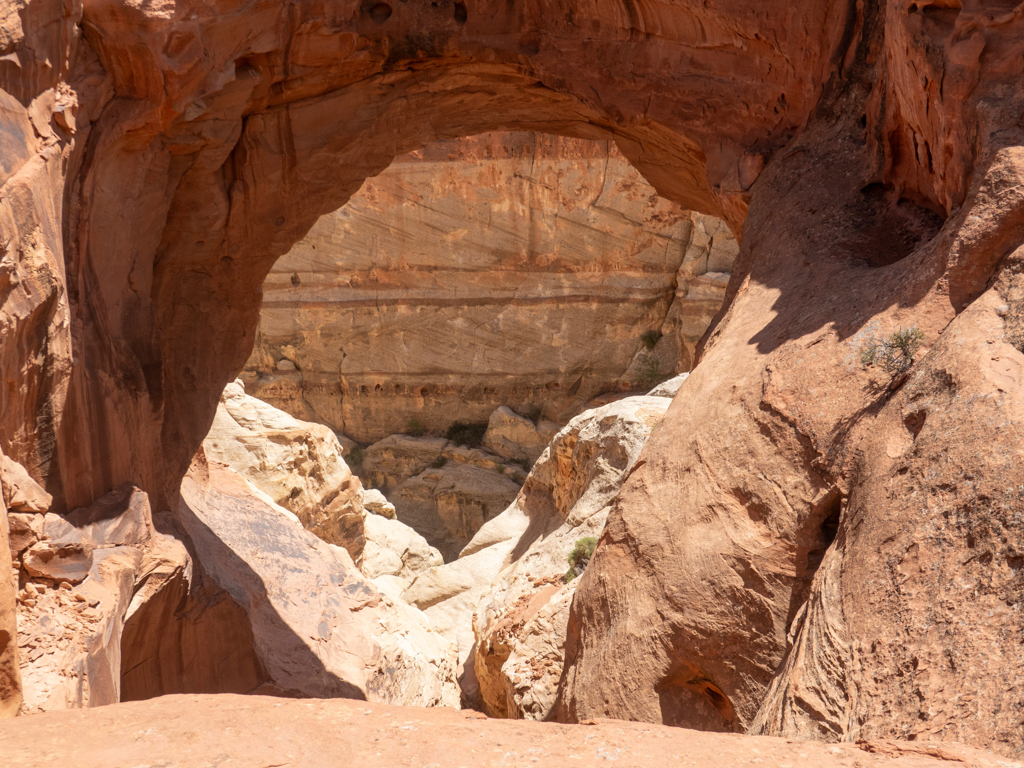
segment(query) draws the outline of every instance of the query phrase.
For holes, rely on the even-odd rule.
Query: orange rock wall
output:
[[[643,389],[690,367],[695,347],[721,305],[738,244],[720,220],[688,211],[658,196],[609,140],[598,142],[536,134],[496,132],[454,141],[440,141],[399,158],[380,175],[368,180],[343,208],[324,217],[275,266],[265,281],[256,348],[246,367],[246,386],[252,394],[301,418],[315,420],[366,444],[405,430],[411,420],[439,434],[455,421],[483,422],[502,404],[564,423],[600,393]],[[649,350],[643,335],[655,334]]]
[[[502,128],[610,140],[668,200],[727,220],[743,241],[724,307],[692,374],[628,480],[574,600],[559,714],[566,719],[600,715],[736,730],[961,740],[1019,751],[1021,636],[1015,608],[1020,472],[1020,285],[1022,232],[1024,17],[1014,3],[973,0],[808,0],[799,4],[738,0],[690,4],[551,1],[455,3],[128,3],[31,1],[0,6],[3,156],[0,197],[3,255],[0,289],[5,385],[0,392],[0,448],[46,485],[58,510],[82,506],[123,481],[134,480],[165,509],[214,415],[217,398],[251,353],[263,279],[275,260],[396,156],[435,141]],[[925,332],[920,358],[903,379],[858,363],[864,343],[903,327]]]

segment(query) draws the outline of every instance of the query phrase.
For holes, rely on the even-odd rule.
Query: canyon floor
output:
[[[498,768],[549,768],[605,762],[619,766],[779,766],[783,768],[938,768],[1010,768],[1021,765],[983,751],[952,744],[876,741],[838,744],[701,732],[652,724],[603,720],[577,725],[489,719],[477,712],[391,706],[355,700],[299,700],[237,695],[175,695],[93,709],[50,712],[0,723],[0,751],[8,768],[73,765],[77,768],[210,768],[218,765],[245,768],[285,768],[354,765],[369,768],[407,766],[411,768]]]

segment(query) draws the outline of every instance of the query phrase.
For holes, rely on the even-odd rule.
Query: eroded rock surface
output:
[[[249,616],[256,649],[269,676],[269,685],[289,695],[321,697],[339,696],[423,706],[459,706],[454,646],[430,628],[423,614],[380,592],[362,576],[345,549],[326,543],[304,529],[296,517],[274,503],[242,477],[221,464],[206,463],[200,455],[183,484],[179,516],[212,580],[228,592]]]
[[[610,502],[670,402],[662,397],[633,397],[582,413],[560,430],[532,468],[521,493],[506,510],[482,526],[457,559],[423,572],[402,594],[403,599],[425,611],[436,629],[457,642],[463,669],[460,679],[465,703],[501,717],[544,719],[550,713],[560,675],[568,608],[575,586],[562,581],[567,568],[566,557],[578,538],[601,535]]]
[[[635,465],[644,444],[669,407],[668,398],[635,396],[580,414],[560,431],[532,471],[522,497],[521,512],[529,521],[483,599],[478,602],[473,618],[475,669],[484,709],[492,716],[545,720],[551,716],[562,672],[569,610],[578,580],[564,581],[568,568],[567,557],[578,541],[586,537],[601,537],[614,495]]]
[[[243,386],[237,381],[225,388],[212,427],[203,445],[207,457],[228,465],[279,504],[294,513],[305,527],[327,542],[344,546],[358,562],[364,545],[362,491],[359,479],[353,475],[343,457],[343,450],[334,433],[324,425],[301,421],[245,393]]]
[[[1014,600],[1019,474],[1020,274],[1024,18],[1011,3],[818,0],[794,6],[771,1],[562,5],[546,0],[372,4],[65,3],[33,0],[3,14],[0,308],[4,386],[0,388],[0,448],[53,497],[51,515],[85,507],[127,481],[167,510],[215,415],[218,397],[251,355],[263,281],[273,262],[395,158],[434,141],[496,130],[542,130],[611,141],[660,193],[683,207],[719,216],[744,235],[721,314],[698,351],[698,362],[627,480],[573,601],[559,718],[616,717],[720,728],[819,729],[831,738],[919,736],[918,743],[959,738],[1015,754],[1020,748],[1022,638]],[[926,337],[906,378],[859,364],[869,338],[917,327]],[[822,696],[788,696],[802,681]],[[829,603],[844,606],[842,617],[818,610]],[[825,597],[838,582],[842,601]]]
[[[0,748],[9,765],[21,768],[45,768],[57,754],[83,768],[130,768],[155,762],[190,768],[206,767],[212,755],[234,764],[249,766],[285,758],[310,768],[354,764],[371,768],[391,768],[396,765],[439,766],[523,764],[545,768],[610,761],[623,766],[694,766],[704,768],[753,763],[809,768],[996,768],[1017,767],[987,752],[962,746],[880,741],[833,745],[780,739],[715,734],[618,721],[572,726],[481,719],[482,715],[438,709],[414,709],[357,701],[297,701],[267,696],[172,696],[74,714],[48,713],[0,725]],[[452,757],[456,749],[465,757]]]
[[[365,444],[405,430],[411,419],[438,435],[455,421],[485,422],[497,406],[541,412],[563,424],[596,394],[613,389],[645,389],[658,378],[689,370],[696,344],[720,306],[738,245],[720,220],[692,213],[660,197],[611,142],[503,132],[435,143],[397,159],[387,170],[366,182],[345,207],[320,219],[303,239],[276,264],[266,280],[257,345],[246,369],[251,393],[299,417],[323,423]]]
[[[357,470],[368,485],[383,492],[394,506],[398,520],[412,528],[441,552],[446,561],[454,560],[484,523],[498,515],[515,499],[526,476],[523,466],[525,458],[518,461],[485,450],[458,445],[443,438],[415,437],[404,435],[392,435],[368,447],[363,454]],[[524,449],[506,439],[505,445],[526,455]],[[529,420],[520,420],[533,427]]]

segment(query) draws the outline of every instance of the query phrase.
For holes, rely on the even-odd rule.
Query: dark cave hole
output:
[[[811,580],[819,567],[826,553],[837,537],[842,509],[842,494],[835,488],[823,505],[823,511],[824,517],[819,527],[820,534],[818,538],[818,546],[808,552],[807,559],[807,581]]]
[[[372,20],[378,24],[382,24],[390,18],[393,12],[391,6],[386,3],[377,3],[370,9],[369,14]]]
[[[454,11],[454,17],[456,22],[460,24],[465,24],[468,19],[468,13],[466,5],[460,2],[455,4]]]

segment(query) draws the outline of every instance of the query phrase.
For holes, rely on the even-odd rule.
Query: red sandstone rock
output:
[[[9,545],[9,528],[6,506],[0,496],[0,718],[14,716],[18,711],[22,702],[22,695],[17,637],[17,616],[15,604],[16,589],[15,580],[11,577],[12,567],[11,549]]]
[[[608,139],[670,200],[726,218],[744,236],[726,304],[696,366],[626,485],[573,604],[561,717],[604,714],[713,728],[950,738],[1019,751],[1021,638],[1015,607],[1021,438],[1019,428],[1021,181],[1024,15],[1006,3],[722,0],[700,4],[522,2],[467,4],[465,18],[448,2],[396,4],[390,17],[355,2],[212,4],[63,3],[33,0],[2,6],[0,214],[1,448],[53,496],[53,513],[86,506],[124,481],[135,482],[166,509],[213,418],[218,395],[250,354],[262,280],[276,258],[397,155],[438,139],[506,127]],[[904,380],[858,364],[864,343],[903,327],[925,332],[924,354]],[[10,616],[10,596],[0,592],[0,616]]]
[[[610,763],[631,768],[658,766],[691,766],[707,768],[753,764],[797,768],[995,768],[1016,766],[990,753],[953,744],[879,741],[834,745],[771,738],[713,734],[605,719],[586,726],[481,719],[481,714],[438,709],[408,708],[348,700],[290,700],[264,696],[215,696],[172,696],[75,713],[45,713],[0,725],[0,750],[10,768],[48,768],[56,762],[72,762],[81,768],[130,768],[167,763],[181,768],[201,768],[216,762],[250,768],[279,765],[331,768],[342,765],[390,768],[397,766],[468,768],[510,766],[561,768],[566,765]]]

